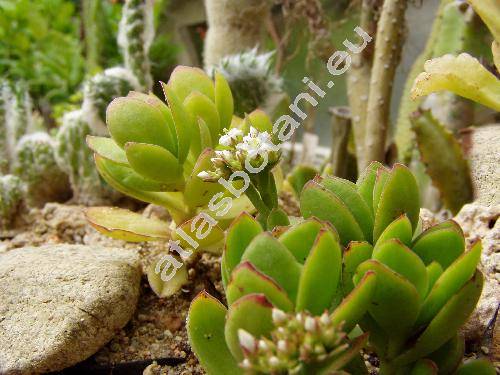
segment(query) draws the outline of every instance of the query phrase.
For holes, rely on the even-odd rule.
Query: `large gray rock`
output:
[[[60,370],[88,358],[112,338],[116,331],[125,326],[135,310],[139,295],[140,277],[137,256],[132,252],[120,249],[63,244],[39,247],[26,247],[0,254],[0,374],[26,374]]]

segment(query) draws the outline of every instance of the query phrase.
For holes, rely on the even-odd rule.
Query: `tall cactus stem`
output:
[[[331,115],[332,138],[330,164],[331,162],[331,170],[333,175],[344,178],[347,174],[347,162],[348,152],[347,148],[351,127],[351,114],[348,107],[332,107],[329,111]]]

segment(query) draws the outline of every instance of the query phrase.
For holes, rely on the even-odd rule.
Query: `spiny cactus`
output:
[[[200,293],[191,304],[187,321],[188,334],[192,348],[208,374],[239,374],[246,368],[256,367],[264,373],[292,373],[321,374],[342,368],[357,357],[367,338],[364,334],[351,342],[345,341],[342,333],[351,331],[370,306],[371,296],[375,290],[376,280],[375,275],[369,272],[345,300],[341,298],[340,278],[342,265],[342,252],[335,229],[326,223],[315,219],[306,220],[290,227],[278,229],[274,233],[264,231],[257,221],[243,212],[228,229],[221,267],[222,278],[229,309],[205,292]],[[272,358],[272,346],[276,340],[280,354],[277,359]],[[258,348],[253,347],[253,341],[250,335],[259,339]],[[287,320],[287,313],[300,313]]]
[[[266,109],[273,94],[281,93],[283,89],[282,79],[277,76],[272,70],[271,61],[274,52],[259,54],[256,47],[241,53],[224,57],[218,64],[210,69],[213,71],[217,70],[226,78],[233,94],[235,106],[235,113],[239,116],[249,113],[256,108]]]
[[[77,110],[65,114],[62,120],[62,124],[57,133],[55,140],[55,152],[56,160],[60,168],[68,175],[73,193],[73,200],[79,204],[92,205],[101,204],[109,198],[111,193],[110,189],[105,186],[95,168],[92,151],[88,147],[85,142],[86,135],[92,134],[90,128],[84,117],[82,110]]]
[[[49,201],[65,201],[71,196],[69,182],[67,176],[58,166],[55,160],[54,147],[54,140],[46,133],[42,132],[38,132],[22,136],[16,147],[15,154],[15,158],[14,171],[23,181],[26,185],[27,196],[28,204],[36,206],[40,206]]]
[[[301,198],[301,210],[305,217],[314,216],[329,221],[338,231],[341,241],[347,248],[344,253],[342,283],[344,293],[348,292],[370,273],[376,273],[377,284],[368,313],[360,322],[360,326],[370,333],[370,342],[381,361],[380,374],[410,373],[424,359],[431,359],[443,374],[453,372],[460,363],[462,355],[458,330],[471,314],[481,294],[483,280],[480,272],[476,269],[481,253],[481,242],[476,243],[466,252],[464,236],[459,226],[450,219],[421,233],[418,229],[419,193],[415,179],[409,170],[400,164],[389,170],[377,163],[372,163],[356,183],[332,177],[311,181],[303,190]]]
[[[89,125],[94,135],[106,136],[108,134],[105,122],[106,109],[109,103],[114,99],[118,97],[127,95],[131,91],[140,89],[140,85],[135,76],[127,69],[120,67],[106,69],[104,72],[97,74],[85,82],[83,90],[84,97],[82,106],[84,119]]]
[[[0,176],[0,229],[7,229],[12,222],[21,204],[23,195],[22,181],[17,176],[11,175]]]
[[[154,37],[153,10],[153,0],[126,0],[122,12],[122,17],[119,26],[118,43],[121,48],[126,68],[130,70],[137,78],[143,90],[147,91],[151,89],[153,84],[150,69],[149,51]]]

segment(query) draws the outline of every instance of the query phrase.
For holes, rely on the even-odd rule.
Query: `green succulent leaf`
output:
[[[140,143],[129,142],[125,144],[125,151],[128,160],[133,169],[141,175],[149,179],[163,183],[174,184],[179,183],[179,188],[181,188],[183,183],[182,178],[182,169],[176,157],[169,151],[157,145]]]
[[[223,75],[218,72],[215,72],[215,104],[217,108],[218,113],[220,117],[220,127],[219,132],[225,128],[230,128],[231,123],[234,110],[234,103],[233,98],[230,87]]]
[[[265,232],[258,235],[253,239],[244,252],[242,257],[242,261],[249,261],[261,272],[267,275],[277,282],[287,293],[291,300],[295,302],[297,295],[299,281],[302,267],[284,245],[283,245],[268,232]]]
[[[415,178],[409,169],[401,164],[395,164],[385,184],[377,207],[375,216],[373,240],[376,241],[386,227],[401,215],[405,213],[412,224],[412,228],[415,229],[419,220],[420,200],[418,187]]]
[[[120,165],[129,166],[129,164],[125,153],[123,149],[119,147],[116,143],[112,138],[102,137],[87,135],[86,140],[87,144],[91,150],[99,155],[104,158],[112,161]]]
[[[251,294],[262,294],[276,307],[283,311],[288,312],[293,311],[294,306],[283,289],[272,279],[260,272],[249,262],[243,262],[235,268],[227,287],[226,295],[229,306],[244,296]]]
[[[356,272],[358,266],[365,261],[371,258],[373,250],[373,246],[367,242],[359,242],[353,241],[349,243],[349,244],[344,253],[343,259],[342,282],[342,287],[345,296],[354,289],[353,277]]]
[[[224,330],[226,314],[226,308],[217,300],[203,291],[192,301],[189,311],[186,326],[190,344],[200,363],[205,370],[209,375],[234,375],[243,374],[243,372],[229,350],[226,343]]]
[[[168,82],[168,86],[170,86],[178,99],[182,102],[194,91],[197,91],[206,96],[213,102],[214,100],[214,83],[202,69],[194,67],[182,66],[177,66],[172,73]]]
[[[278,207],[273,209],[272,209],[268,216],[267,221],[267,229],[271,230],[276,227],[282,226],[286,226],[290,224],[288,216],[284,210]]]
[[[273,125],[268,115],[263,111],[259,109],[257,109],[248,114],[247,118],[251,125],[255,128],[260,132],[265,132],[265,131],[272,135],[273,133],[272,134]]]
[[[384,242],[378,242],[373,251],[372,258],[389,267],[390,269],[404,277],[414,285],[422,301],[426,295],[428,290],[428,276],[426,266],[419,257],[397,239],[391,239]]]
[[[313,179],[315,176],[319,174],[316,169],[308,165],[297,165],[287,177],[287,180],[296,195],[299,196],[302,190],[306,183]]]
[[[183,264],[180,268],[176,269],[175,275],[171,279],[167,281],[163,281],[161,277],[161,272],[156,272],[157,263],[153,262],[147,269],[146,273],[149,285],[153,291],[158,297],[163,298],[171,297],[181,289],[188,281],[188,273],[186,264]]]
[[[203,251],[219,254],[222,252],[222,244],[224,237],[224,231],[217,225],[210,226],[210,231],[208,224],[205,224],[205,219],[200,219],[196,222],[198,216],[183,222],[179,226],[189,237],[195,240]],[[189,248],[192,246],[174,231],[172,235],[172,239],[180,241],[180,246],[184,248]]]
[[[436,363],[439,369],[439,373],[445,375],[454,373],[461,362],[464,354],[465,342],[463,338],[456,333],[453,337],[444,344],[437,350],[428,356],[432,360]]]
[[[341,242],[344,246],[350,241],[361,241],[365,240],[363,232],[356,220],[347,207],[340,199],[318,183],[318,179],[309,182],[305,185],[300,198],[300,207],[302,215],[306,218],[313,216],[331,223],[337,230],[339,234]]]
[[[399,366],[410,363],[419,358],[424,357],[440,348],[447,341],[453,337],[458,329],[467,319],[474,309],[482,291],[483,281],[482,274],[477,270],[475,275],[455,294],[451,297],[433,319],[411,347],[411,348],[396,358],[393,362]]]
[[[438,373],[438,367],[432,360],[428,359],[420,359],[420,360],[416,362],[414,366],[412,367],[410,375],[437,375]]]
[[[435,283],[433,287],[424,302],[416,324],[417,327],[428,323],[441,309],[454,294],[473,276],[480,258],[482,247],[480,242],[476,242],[470,251],[466,252],[447,268]]]
[[[415,239],[413,244],[412,249],[424,262],[427,265],[436,260],[444,269],[450,266],[465,250],[465,242],[463,233],[459,225],[451,219],[432,227],[425,231]]]
[[[239,341],[238,334],[238,330],[242,329],[257,337],[266,336],[267,338],[274,327],[272,320],[272,305],[263,294],[250,294],[241,298],[232,304],[229,308],[226,320],[225,331],[226,342],[233,356],[240,362],[243,358],[243,353]]]
[[[200,172],[208,170],[212,168],[212,163],[210,159],[215,156],[214,151],[210,149],[205,149],[198,158],[190,176],[186,179],[186,183],[184,191],[184,199],[187,205],[191,207],[201,207],[207,205],[212,198],[218,193],[224,190],[222,186],[218,183],[204,182],[198,175]]]
[[[475,360],[470,360],[465,363],[457,370],[456,375],[495,375],[496,371],[494,367],[491,362],[486,359],[473,359]]]
[[[221,130],[220,127],[220,119],[215,104],[207,97],[199,92],[195,91],[187,96],[183,104],[188,112],[195,118],[202,118],[210,132],[211,140],[209,147],[215,146],[218,142]]]
[[[407,279],[376,260],[367,260],[358,266],[357,272],[354,278],[354,283],[357,285],[366,272],[371,271],[375,272],[377,277],[377,284],[369,311],[371,315],[380,327],[382,327],[392,341],[399,341],[405,337],[411,329],[417,317],[420,307],[419,296],[415,287]]]
[[[161,83],[164,93],[170,107],[175,126],[176,136],[178,143],[177,147],[178,151],[177,157],[181,165],[186,159],[192,142],[194,143],[199,142],[199,132],[195,131],[195,123],[193,117],[188,114],[182,104],[182,101],[176,95],[173,89],[168,85]]]
[[[429,278],[428,292],[426,293],[429,293],[432,289],[436,282],[442,274],[443,272],[443,268],[438,262],[434,261],[433,262],[429,264],[426,268],[427,268],[428,280]]]
[[[340,279],[342,254],[339,244],[332,231],[322,229],[319,233],[304,265],[300,276],[296,304],[296,311],[308,311],[314,315],[320,315],[331,307],[331,302],[336,293]],[[322,289],[317,289],[319,285]]]
[[[345,351],[339,356],[335,356],[326,360],[326,364],[323,365],[317,372],[318,375],[326,375],[334,373],[342,369],[352,361],[359,353],[365,346],[368,339],[369,334],[366,333],[359,336],[352,340],[349,344],[349,349]]]
[[[171,137],[166,119],[160,110],[154,106],[136,98],[126,97],[121,97],[113,100],[107,109],[106,118],[108,129],[114,141],[122,148],[128,142],[133,142],[151,144],[156,145],[171,150],[173,141]]]
[[[321,229],[329,229],[338,241],[338,235],[332,226],[313,217],[312,217],[292,226],[279,237],[279,242],[286,246],[287,248],[294,256],[299,263],[304,264]]]
[[[101,233],[113,238],[133,242],[165,240],[170,239],[171,233],[167,223],[160,220],[145,217],[140,214],[124,209],[113,207],[92,207],[85,210],[85,215],[90,224]]]
[[[256,236],[263,232],[263,230],[259,223],[250,215],[244,211],[235,219],[227,230],[224,254],[223,256],[225,261],[225,267],[227,275],[231,275],[234,268],[241,262],[243,254],[248,246]]]
[[[382,243],[388,240],[393,239],[397,239],[407,246],[410,247],[412,243],[412,239],[413,235],[412,224],[405,213],[388,225],[378,238],[377,243]]]
[[[351,213],[362,230],[365,238],[368,242],[372,242],[373,226],[374,224],[372,211],[358,192],[355,184],[347,180],[336,177],[327,177],[322,180],[321,184],[335,195],[342,200]]]
[[[378,207],[384,187],[388,179],[390,174],[389,170],[380,168],[377,171],[375,182],[372,193],[373,207],[374,214],[378,213],[377,212]]]
[[[356,286],[343,300],[340,305],[336,307],[331,316],[333,322],[338,323],[344,322],[343,328],[346,332],[350,332],[364,315],[367,311],[371,304],[373,295],[376,287],[376,272],[367,271]]]
[[[373,206],[374,208],[373,197],[373,192],[376,180],[377,174],[378,169],[385,169],[385,167],[380,163],[376,161],[372,161],[369,165],[360,175],[356,183],[357,188],[360,195],[371,210],[374,215]]]

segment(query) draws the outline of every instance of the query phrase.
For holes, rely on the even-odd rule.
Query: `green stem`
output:
[[[245,192],[247,196],[259,213],[260,214],[265,218],[267,218],[270,212],[270,210],[266,205],[262,199],[258,191],[253,183],[250,183],[246,191]]]
[[[396,367],[391,363],[390,362],[381,360],[380,365],[379,371],[379,375],[395,375],[396,373]]]

